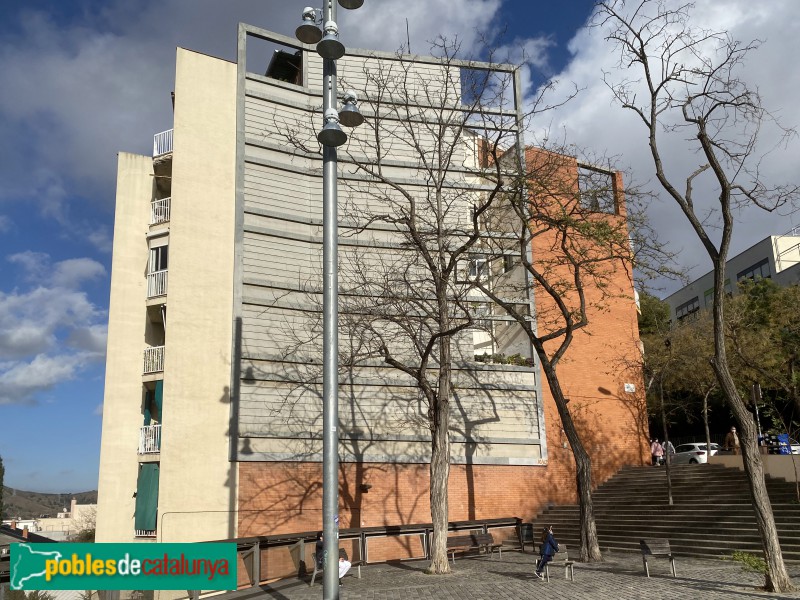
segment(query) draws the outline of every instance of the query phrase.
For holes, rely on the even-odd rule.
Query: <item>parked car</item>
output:
[[[704,464],[708,462],[708,454],[707,447],[705,442],[695,442],[691,443],[682,444],[676,447],[676,451],[671,460],[673,464]],[[717,443],[712,443],[710,447],[710,454],[713,456],[722,449]]]

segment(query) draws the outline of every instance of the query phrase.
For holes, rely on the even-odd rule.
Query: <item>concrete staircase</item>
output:
[[[601,550],[639,550],[639,539],[647,537],[668,538],[674,552],[679,555],[718,557],[739,550],[761,555],[761,548],[745,475],[743,471],[718,465],[677,465],[672,467],[673,505],[668,504],[665,467],[626,467],[593,493],[596,522]],[[800,560],[800,505],[797,501],[794,484],[781,479],[767,479],[767,486],[774,513],[784,558],[788,560]],[[537,538],[544,525],[553,525],[557,540],[575,549],[579,547],[579,514],[577,505],[551,506],[534,520],[534,534]]]

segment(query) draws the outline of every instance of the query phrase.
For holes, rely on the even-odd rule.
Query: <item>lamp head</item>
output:
[[[324,146],[333,147],[339,147],[347,141],[347,136],[342,130],[339,125],[338,113],[332,109],[328,109],[325,114],[324,119],[324,126],[317,136],[318,142]]]
[[[345,53],[345,47],[339,40],[338,31],[338,27],[334,21],[329,21],[325,23],[325,34],[321,41],[317,44],[317,52],[322,58],[335,60],[341,58]]]
[[[295,34],[298,40],[303,43],[311,45],[316,44],[322,39],[323,35],[321,30],[317,23],[317,15],[316,10],[312,7],[305,7],[302,14],[302,22],[297,28]]]
[[[363,4],[364,0],[338,0],[339,5],[343,8],[353,10],[351,9],[356,9],[360,8]]]
[[[364,117],[360,112],[357,103],[357,94],[352,90],[347,90],[345,93],[343,98],[344,104],[342,108],[339,112],[339,120],[341,124],[347,127],[356,127],[364,123]]]

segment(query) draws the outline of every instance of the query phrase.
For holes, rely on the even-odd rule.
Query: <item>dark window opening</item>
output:
[[[168,246],[166,245],[151,248],[150,259],[150,273],[167,270],[168,266]]]
[[[579,199],[581,207],[588,211],[612,214],[616,214],[613,174],[607,171],[596,168],[578,165],[578,174]]]
[[[738,273],[737,274],[737,281],[747,278],[752,279],[770,278],[771,275],[769,263],[769,259],[766,258]]]
[[[266,71],[265,76],[271,78],[298,85],[303,85],[302,76],[303,72],[302,65],[302,54],[299,50],[293,53],[282,50],[275,50]]]
[[[676,309],[676,317],[678,321],[682,321],[688,318],[695,318],[692,316],[700,310],[699,296],[695,296],[694,298],[680,305]]]

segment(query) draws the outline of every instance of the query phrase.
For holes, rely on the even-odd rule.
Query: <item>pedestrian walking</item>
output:
[[[660,464],[664,454],[664,449],[657,438],[651,442],[651,448],[652,466],[657,466]]]

